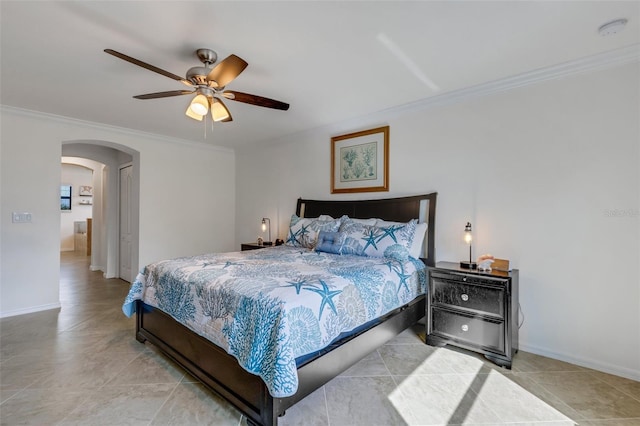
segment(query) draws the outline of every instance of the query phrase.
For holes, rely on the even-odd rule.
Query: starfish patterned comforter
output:
[[[133,283],[123,305],[123,311],[128,316],[135,314],[136,299],[160,309],[187,327],[218,345],[235,357],[244,369],[261,377],[274,397],[285,397],[295,394],[298,384],[295,358],[320,350],[341,334],[379,317],[411,301],[426,290],[425,266],[421,261],[411,258],[399,259],[330,254],[297,247],[280,246],[261,250],[203,255],[157,262],[146,266]]]

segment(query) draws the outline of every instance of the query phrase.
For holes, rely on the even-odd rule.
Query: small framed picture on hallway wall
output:
[[[79,195],[82,196],[92,196],[93,194],[93,190],[92,186],[79,186]]]

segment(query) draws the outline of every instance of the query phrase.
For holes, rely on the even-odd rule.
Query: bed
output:
[[[425,293],[409,293],[408,287],[404,300],[400,299],[400,305],[366,320],[347,335],[331,336],[331,344],[305,352],[305,356],[296,356],[294,368],[295,386],[289,385],[289,375],[274,384],[271,376],[253,372],[235,350],[235,356],[228,354],[229,347],[216,344],[199,329],[193,327],[194,320],[187,327],[176,319],[179,315],[169,306],[147,303],[134,296],[125,305],[132,306],[136,316],[136,339],[141,342],[149,341],[209,388],[224,398],[241,411],[250,425],[277,425],[278,419],[290,407],[344,371],[374,350],[422,318],[425,313]],[[423,246],[421,261],[429,267],[435,264],[435,220],[436,192],[424,195],[389,199],[348,201],[324,201],[301,199],[297,202],[296,215],[301,218],[316,218],[323,215],[364,219],[373,218],[404,223],[417,219],[428,224]],[[261,257],[272,255],[274,259],[287,252],[287,248],[270,248],[244,253],[246,262],[236,262],[240,253],[212,255],[219,264],[216,274],[222,274],[226,266],[243,263],[259,262]],[[345,263],[349,257],[312,252],[290,248],[289,252],[308,263],[318,263],[338,261]],[[326,294],[319,309],[314,315],[327,318],[335,310]],[[193,270],[211,264],[210,256],[195,258],[197,266],[188,266]],[[263,279],[266,287],[280,289],[284,286],[277,283],[268,287],[276,278],[265,275]],[[183,265],[184,259],[178,259],[162,265]],[[306,287],[307,294],[318,293],[320,288]],[[391,263],[387,263],[377,262],[393,270]],[[132,286],[131,295],[139,282],[138,278]],[[298,285],[296,293],[306,293]],[[409,257],[408,262],[420,263]],[[139,289],[141,294],[146,290]]]

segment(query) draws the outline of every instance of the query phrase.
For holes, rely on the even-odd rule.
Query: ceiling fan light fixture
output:
[[[192,101],[189,108],[193,113],[198,115],[203,116],[207,114],[209,108],[208,103],[207,97],[201,94],[197,94]]]
[[[220,102],[214,98],[211,104],[211,112],[213,120],[217,122],[219,121],[223,121],[229,118],[230,114],[226,107]]]
[[[188,70],[185,78],[111,49],[104,49],[106,53],[148,70],[180,82],[191,88],[191,90],[175,90],[152,93],[134,96],[134,98],[144,100],[189,95],[194,96],[185,112],[188,117],[198,121],[203,121],[211,108],[212,121],[229,122],[234,120],[222,99],[224,98],[247,104],[285,111],[289,109],[289,104],[272,99],[246,93],[234,91],[225,91],[226,85],[234,80],[249,64],[241,58],[232,54],[220,62],[215,67],[210,68],[217,60],[217,54],[209,49],[197,49],[196,54],[204,66],[193,67]]]
[[[204,116],[202,115],[195,114],[191,109],[191,106],[189,106],[186,111],[185,114],[187,116],[193,119],[200,121],[202,121]]]

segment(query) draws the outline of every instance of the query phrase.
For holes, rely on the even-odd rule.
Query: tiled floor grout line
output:
[[[77,404],[77,406],[68,412],[57,424],[59,425],[64,423],[68,417],[78,410],[78,408],[82,406],[84,402],[85,401],[91,398],[92,394],[93,394],[100,391],[104,385],[99,387],[99,388],[86,393],[85,397],[83,398],[81,403]]]
[[[176,383],[173,389],[169,393],[154,415],[151,418],[148,424],[150,426],[161,411],[162,409],[167,403],[180,385],[182,379]]]
[[[588,371],[584,370],[567,370],[565,371],[555,371],[552,373],[564,374],[585,373],[602,383],[610,387],[619,391],[616,387],[609,383],[593,375]],[[553,391],[543,384],[538,382],[532,378],[533,381],[537,383],[537,385],[541,387],[551,395],[552,395],[559,401],[564,405],[572,409],[574,409],[571,405],[567,404],[562,397],[553,392]],[[595,418],[582,418],[577,420],[571,419],[573,421],[577,424],[581,421],[592,421],[611,422],[621,420],[620,418],[609,419]],[[529,374],[536,374],[536,372],[533,372]]]
[[[640,394],[634,395],[633,393],[629,393],[627,390],[622,387],[621,387],[597,377],[597,373],[595,374],[589,371],[587,371],[588,374],[593,377],[611,386],[615,389],[623,393],[631,398],[640,402]],[[626,380],[630,380],[632,379],[628,379]]]
[[[331,422],[329,412],[328,404],[328,400],[326,392],[326,385],[323,385],[322,387],[322,391],[325,404],[325,410],[327,421],[327,426],[331,426]]]

